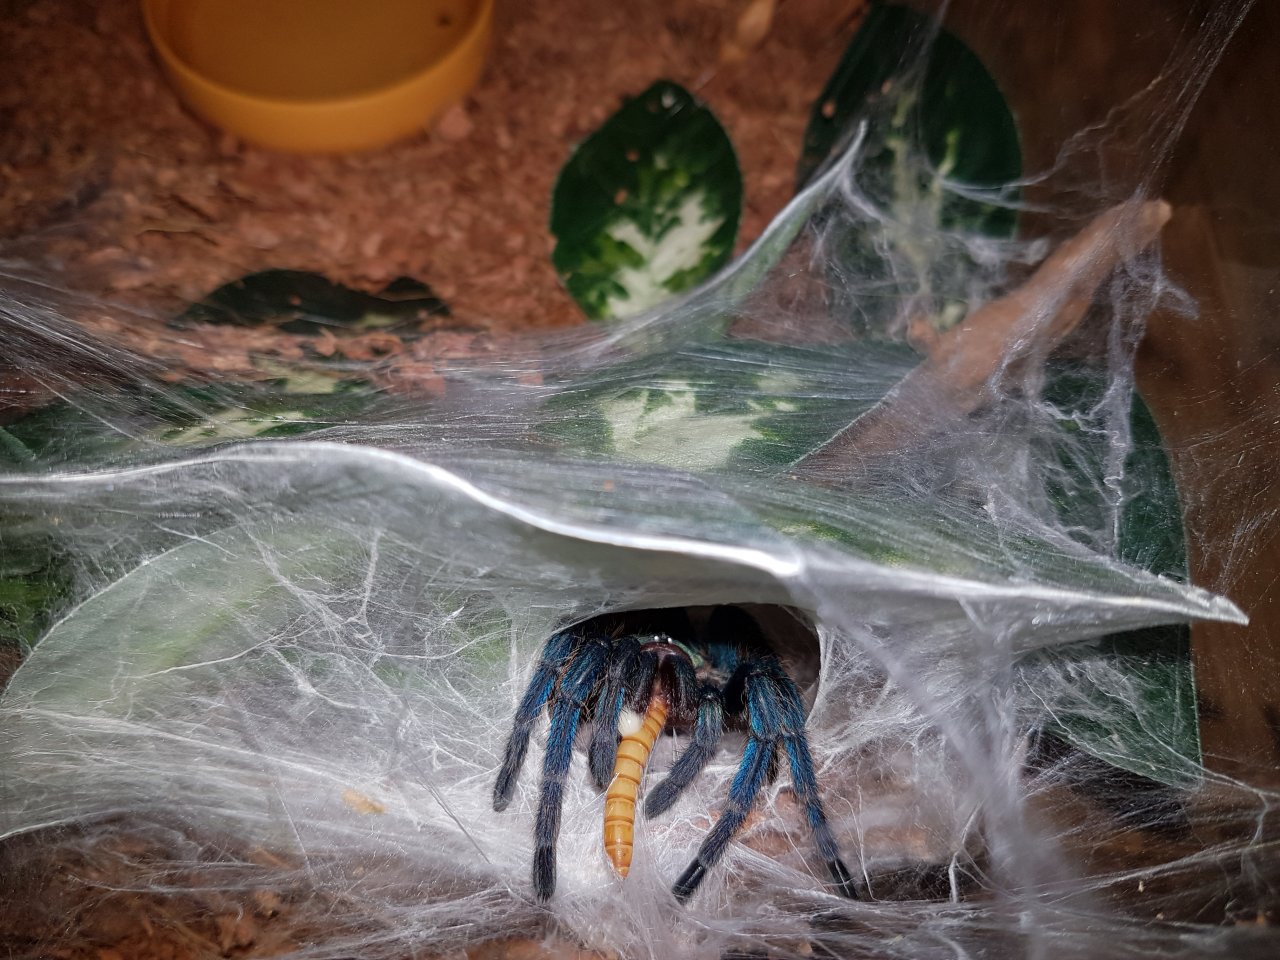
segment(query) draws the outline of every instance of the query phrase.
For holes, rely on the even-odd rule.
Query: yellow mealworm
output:
[[[664,696],[655,689],[642,721],[637,729],[624,733],[618,746],[613,778],[606,792],[603,834],[605,851],[619,877],[627,877],[632,858],[636,802],[640,782],[655,741],[665,727],[669,707]]]

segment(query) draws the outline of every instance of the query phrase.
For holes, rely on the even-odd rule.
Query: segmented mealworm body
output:
[[[627,877],[632,858],[636,802],[640,782],[655,741],[665,727],[668,711],[666,699],[659,690],[654,690],[642,722],[636,731],[624,734],[618,746],[613,778],[606,792],[603,836],[605,850],[619,877]]]

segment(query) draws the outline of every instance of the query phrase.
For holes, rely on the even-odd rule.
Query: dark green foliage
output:
[[[895,167],[906,162],[908,153],[923,155],[932,171],[915,170],[913,186],[923,193],[933,188],[930,173],[944,172],[951,179],[970,186],[1002,187],[1021,175],[1021,153],[1015,120],[995,81],[971,50],[930,18],[903,7],[876,2],[850,44],[812,111],[796,176],[801,187],[848,139],[859,119],[870,121],[862,165],[878,173],[879,200],[888,208],[893,207],[903,186],[891,176]],[[997,236],[1011,235],[1017,223],[1013,209],[946,193],[940,224],[947,227],[964,227]],[[919,54],[927,48],[928,56],[920,76]]]
[[[1114,440],[1108,430],[1105,392],[1109,383],[1105,370],[1076,366],[1053,372],[1044,397],[1057,410],[1061,441],[1042,447],[1044,468],[1058,521],[1093,548],[1105,548],[1086,539],[1092,532],[1117,530],[1114,550],[1120,560],[1158,574],[1186,581],[1188,572],[1180,502],[1167,454],[1150,410],[1136,391],[1132,396],[1128,427],[1131,443],[1118,483],[1104,484]],[[1082,678],[1078,701],[1055,713],[1051,728],[1076,746],[1116,766],[1171,785],[1184,786],[1194,781],[1201,757],[1189,628],[1182,623],[1108,636],[1095,647],[1061,653],[1057,659]]]
[[[742,201],[742,180],[731,142],[713,114],[676,83],[659,81],[624,106],[577,148],[559,175],[553,194],[550,228],[557,241],[552,260],[566,287],[590,318],[601,319],[638,313],[694,286],[729,261],[736,237]]]
[[[1014,235],[1022,155],[1015,120],[996,83],[971,50],[928,17],[903,7],[877,3],[872,7],[812,111],[796,176],[801,187],[847,146],[861,123],[867,125],[851,178],[868,205],[847,222],[840,220],[824,224],[836,294],[835,310],[862,337],[880,337],[893,328],[901,304],[908,299],[931,313],[934,325],[942,330],[960,319],[974,299],[999,284],[999,257],[975,254],[975,245]]]
[[[344,287],[316,274],[293,270],[273,269],[249,275],[218,288],[201,301],[187,308],[175,321],[178,325],[195,322],[244,326],[273,326],[285,333],[312,335],[326,329],[339,331],[366,332],[379,329],[397,333],[415,330],[431,318],[449,316],[449,308],[426,285],[407,277],[395,279],[377,295]]]
[[[10,537],[0,536],[4,548],[0,553],[0,649],[9,648],[24,652],[30,649],[68,598],[71,587],[71,574],[68,566],[55,549],[45,543],[40,549],[29,545],[24,549],[18,549]]]
[[[326,381],[328,393],[296,393],[287,377],[256,384],[186,384],[164,392],[70,398],[30,413],[6,427],[0,449],[0,467],[18,470],[43,468],[71,463],[98,465],[128,455],[146,454],[148,450],[170,446],[206,446],[243,439],[289,436],[317,431],[352,419],[371,410],[378,395],[362,381]]]

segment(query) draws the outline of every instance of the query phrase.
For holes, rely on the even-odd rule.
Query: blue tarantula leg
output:
[[[517,708],[511,733],[506,745],[504,759],[494,786],[493,807],[497,812],[507,807],[513,794],[516,780],[525,760],[533,726],[552,693],[559,673],[581,638],[579,628],[570,628],[554,634],[545,645],[538,664]]]
[[[598,789],[604,789],[612,779],[618,741],[618,725],[628,686],[628,681],[632,680],[641,647],[639,642],[630,636],[618,641],[609,660],[608,671],[597,701],[593,718],[594,728],[588,753],[589,767],[593,781]]]
[[[564,786],[570,766],[577,727],[589,699],[607,665],[611,644],[605,637],[593,637],[582,645],[567,667],[560,682],[552,712],[535,823],[535,848],[532,873],[535,896],[542,901],[549,900],[555,888],[555,849],[560,827]]]
[[[665,812],[702,771],[713,756],[723,733],[723,705],[720,692],[712,683],[702,683],[699,689],[698,705],[695,726],[689,745],[676,761],[668,774],[646,797],[644,807],[646,817],[653,818]]]
[[[793,790],[797,799],[803,807],[819,853],[840,893],[850,899],[859,899],[851,873],[843,860],[820,799],[814,765],[804,729],[805,721],[803,706],[798,689],[774,657],[766,657],[766,667],[778,692],[781,722],[781,738],[789,760]]]
[[[749,719],[750,733],[742,764],[730,790],[729,804],[703,843],[695,860],[672,889],[679,901],[686,902],[709,870],[720,860],[734,832],[741,826],[776,757],[780,741],[789,758],[794,792],[805,810],[817,846],[841,894],[852,899],[858,899],[852,876],[841,857],[819,798],[813,764],[804,730],[803,703],[793,682],[772,654],[744,661],[726,686],[726,701],[731,691],[740,690]]]
[[[694,860],[673,885],[673,893],[679,902],[686,903],[702,882],[707,872],[719,862],[733,836],[745,820],[763,783],[775,743],[762,741],[753,736],[748,739],[740,767],[730,787],[728,803],[710,832],[704,839]]]
[[[700,687],[693,664],[685,653],[665,657],[662,661],[661,668],[669,673],[670,680],[669,689],[670,701],[674,710],[685,716],[695,711],[699,701]]]
[[[619,736],[622,731],[620,725],[622,707],[628,704],[635,714],[631,721],[639,724],[651,701],[660,669],[670,671],[671,681],[666,695],[673,713],[684,715],[691,711],[697,680],[691,663],[685,654],[667,655],[655,652],[650,644],[640,645],[639,638],[635,638],[637,652],[624,661],[617,698],[609,686],[597,702],[594,731],[590,755],[592,773],[600,789],[606,787],[613,777]]]

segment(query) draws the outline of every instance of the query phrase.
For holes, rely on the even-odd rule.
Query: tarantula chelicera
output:
[[[692,731],[688,746],[643,803],[646,816],[652,818],[668,809],[711,759],[727,724],[743,729],[748,740],[721,815],[672,889],[677,899],[685,903],[722,856],[762,789],[777,773],[780,751],[786,754],[795,796],[804,810],[818,850],[841,894],[856,899],[853,879],[841,856],[820,800],[799,691],[764,638],[754,618],[738,606],[715,607],[700,637],[685,610],[674,609],[598,618],[565,629],[551,636],[519,705],[494,789],[494,810],[507,807],[527,752],[531,730],[544,706],[549,706],[550,724],[535,824],[534,891],[539,900],[549,899],[555,888],[555,849],[561,821],[562,795],[580,722],[587,718],[592,725],[587,761],[593,782],[602,790],[613,781],[606,803],[606,841],[617,870],[624,875],[629,864],[635,795],[649,747],[661,730]],[[639,733],[636,714],[644,714],[648,734]],[[628,740],[640,742],[633,755]]]

